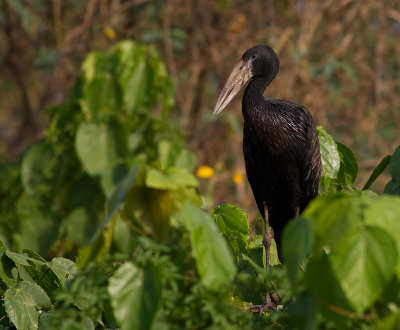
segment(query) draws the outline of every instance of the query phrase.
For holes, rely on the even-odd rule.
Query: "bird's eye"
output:
[[[252,54],[251,57],[252,60],[254,60],[258,57],[257,56],[256,54]]]

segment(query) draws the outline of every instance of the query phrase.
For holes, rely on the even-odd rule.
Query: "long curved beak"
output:
[[[241,89],[253,76],[251,71],[252,61],[250,60],[246,62],[240,61],[236,66],[229,77],[224,86],[219,97],[213,113],[215,115],[222,111],[239,92]]]

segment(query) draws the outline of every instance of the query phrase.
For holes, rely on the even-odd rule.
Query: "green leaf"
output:
[[[373,171],[371,175],[366,183],[362,189],[363,190],[367,190],[376,179],[386,168],[390,161],[391,157],[391,155],[386,155],[377,166]]]
[[[221,235],[218,231],[215,224],[209,215],[187,202],[184,207],[184,222],[186,227],[189,232],[193,251],[193,255],[196,261],[196,265],[202,281],[204,285],[214,290],[217,290],[227,286],[232,280],[236,272],[236,269],[233,263],[232,258],[225,242]]]
[[[83,98],[81,101],[81,105],[85,112],[89,114],[90,118],[97,118],[100,113],[110,112],[117,110],[120,102],[118,90],[116,85],[111,74],[107,72],[98,72],[98,70],[92,80],[86,82],[83,89]]]
[[[15,286],[17,283],[17,278],[13,275],[16,271],[16,267],[15,263],[4,253],[9,251],[6,245],[1,241],[0,242],[0,278],[8,287]]]
[[[17,287],[12,287],[7,290],[5,294],[4,300],[6,312],[10,319],[18,329],[38,329],[38,319],[39,315],[38,312],[41,308],[49,309],[51,306],[50,299],[41,287],[34,283],[28,282],[20,282]]]
[[[54,329],[65,330],[74,329],[94,330],[95,327],[91,318],[83,315],[83,313],[77,310],[70,310],[66,313],[62,314],[57,311],[42,312],[39,317],[39,329]]]
[[[371,225],[379,227],[389,233],[400,233],[400,197],[390,196],[384,196],[379,197],[379,200],[375,201],[366,211],[365,216],[365,223]],[[392,235],[395,241],[397,247],[397,251],[400,252],[400,236],[396,234],[397,235]],[[397,263],[396,270],[397,278],[400,279],[400,257]]]
[[[318,126],[317,130],[319,138],[321,154],[322,170],[321,175],[327,177],[331,179],[335,179],[336,178],[340,168],[340,158],[337,146],[332,137],[320,126]]]
[[[126,91],[124,95],[124,101],[127,107],[127,112],[131,114],[136,110],[141,107],[145,104],[149,95],[148,91],[152,88],[151,84],[152,72],[150,68],[146,62],[142,61],[143,62],[138,63],[130,78],[127,83],[126,87]]]
[[[26,267],[20,266],[19,269],[21,278],[21,269],[25,269],[30,276],[32,280],[40,285],[50,297],[53,297],[56,290],[63,286],[63,282],[58,279],[54,272],[49,269],[49,263],[34,251],[25,249],[23,252],[25,255],[29,256],[30,267]]]
[[[249,222],[245,211],[241,209],[237,206],[229,204],[225,204],[217,207],[212,211],[212,215],[218,226],[221,232],[227,237],[231,250],[236,257],[240,253],[246,253],[249,237]]]
[[[313,241],[314,229],[313,221],[303,217],[299,217],[298,219],[291,220],[284,229],[282,240],[282,252],[284,263],[286,264],[289,278],[294,287],[298,276],[299,268],[309,253],[310,253]]]
[[[114,217],[116,213],[120,208],[126,197],[128,193],[134,184],[136,180],[139,168],[139,165],[135,164],[131,168],[129,172],[117,185],[113,190],[110,195],[107,201],[107,215],[102,224],[103,227],[106,224]]]
[[[395,312],[397,313],[387,315],[384,319],[380,319],[373,325],[371,329],[374,330],[399,330],[400,328],[400,312]]]
[[[75,243],[79,246],[87,244],[97,230],[98,222],[97,214],[91,209],[80,207],[74,210],[67,216],[65,220],[68,237],[69,240]]]
[[[185,186],[196,187],[198,183],[195,177],[184,168],[170,167],[163,173],[154,168],[148,169],[146,177],[146,185],[149,187],[159,189],[174,189]]]
[[[24,249],[30,249],[35,251],[42,255],[46,254],[49,250],[52,244],[56,241],[60,223],[59,219],[47,213],[43,213],[39,211],[34,211],[30,214],[26,214],[22,217],[21,240],[21,244]]]
[[[400,181],[400,147],[399,145],[393,154],[390,160],[390,165],[389,170],[390,168],[390,173],[393,179],[396,183],[399,183]]]
[[[112,167],[104,169],[106,170],[101,174],[100,183],[105,196],[109,197],[113,190],[120,181],[126,176],[128,171],[124,163],[119,163],[121,164],[116,164]]]
[[[318,254],[320,250],[326,247],[330,249],[335,248],[341,244],[340,239],[347,233],[359,224],[360,218],[365,208],[371,204],[370,200],[366,198],[361,198],[355,195],[344,195],[339,194],[320,197],[312,201],[303,213],[304,216],[313,220],[314,224],[314,239],[313,250],[314,254]]]
[[[30,266],[29,262],[28,261],[28,257],[22,253],[12,252],[8,250],[5,253],[10,259],[14,261],[14,262],[17,266],[20,265]]]
[[[87,246],[83,247],[78,250],[78,256],[77,265],[79,269],[83,269],[88,263],[92,261],[101,262],[108,253],[111,247],[115,222],[116,218],[115,216],[112,221],[111,221],[93,236],[91,244]]]
[[[341,162],[340,167],[338,174],[338,178],[344,188],[351,188],[355,182],[358,172],[358,162],[356,157],[351,149],[345,145],[339,142],[336,142],[337,148],[340,155]]]
[[[109,280],[108,291],[111,298],[111,303],[115,317],[122,329],[135,329],[142,330],[150,329],[155,315],[158,309],[160,297],[160,283],[159,274],[151,269],[142,270],[129,262],[119,268]]]
[[[315,297],[318,303],[318,309],[325,318],[332,321],[337,328],[344,329],[344,325],[348,318],[331,309],[331,306],[344,310],[351,310],[351,307],[348,302],[341,286],[333,271],[327,255],[323,250],[319,256],[313,255],[306,267],[305,278],[305,285],[308,291],[310,291]]]
[[[42,201],[45,205],[52,202],[56,190],[61,181],[62,171],[62,167],[57,156],[51,146],[45,142],[37,144],[30,148],[23,158],[21,166],[21,177],[24,188],[28,195],[37,200]]]
[[[317,321],[317,311],[318,311],[316,299],[311,295],[305,295],[303,294],[296,298],[293,304],[290,304],[288,308],[291,323],[295,329],[315,329]]]
[[[398,255],[395,243],[391,235],[377,226],[360,226],[343,237],[340,241],[341,245],[331,252],[328,256],[335,274],[350,304],[356,312],[361,313],[370,306],[379,296],[383,291],[393,274]]]
[[[49,267],[61,282],[64,283],[69,279],[73,277],[77,272],[77,268],[74,262],[71,260],[64,258],[60,257],[56,257],[51,260],[48,265]]]
[[[400,182],[398,182],[396,183],[392,178],[387,184],[384,189],[384,194],[395,195],[400,195]]]
[[[175,143],[175,144],[171,142],[166,140],[162,140],[158,145],[158,151],[160,164],[162,169],[165,170],[169,167],[174,166],[186,169],[189,171],[192,171],[195,165],[195,157],[193,153],[187,150],[183,149]]]
[[[123,128],[116,124],[110,125],[85,122],[79,126],[76,136],[75,147],[78,155],[85,169],[89,175],[101,175],[107,168],[111,168],[116,164],[122,161],[127,154],[127,139]]]

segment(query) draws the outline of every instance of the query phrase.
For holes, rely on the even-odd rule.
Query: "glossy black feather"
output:
[[[313,198],[317,196],[321,169],[320,149],[316,129],[311,115],[304,107],[285,100],[264,100],[263,95],[264,90],[277,74],[279,66],[279,61],[272,49],[266,46],[257,46],[248,50],[242,57],[243,62],[254,57],[252,69],[254,76],[246,88],[243,99],[242,110],[244,121],[244,128],[243,149],[248,179],[260,212],[263,216],[263,202],[267,204],[269,216],[269,222],[273,229],[275,240],[279,248],[283,228],[289,220],[295,217],[297,207],[300,213]]]

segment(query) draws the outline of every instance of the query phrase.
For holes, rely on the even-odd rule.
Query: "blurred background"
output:
[[[120,40],[130,39],[154,46],[167,66],[175,84],[176,103],[173,109],[171,120],[177,121],[187,136],[190,149],[196,154],[202,192],[209,207],[225,202],[237,203],[252,216],[256,216],[256,208],[246,180],[241,146],[242,142],[241,93],[221,115],[213,117],[212,112],[222,86],[244,51],[255,44],[265,43],[273,47],[280,58],[281,66],[278,76],[265,93],[266,98],[287,99],[303,105],[311,112],[317,125],[322,125],[337,140],[350,146],[358,157],[360,168],[358,185],[365,183],[371,171],[385,154],[391,154],[400,142],[400,3],[395,0],[278,0],[87,0],[2,0],[0,6],[0,155],[16,161],[29,146],[43,138],[48,122],[47,108],[65,101],[81,70],[82,61],[90,51],[107,49]],[[388,180],[384,176],[372,188],[380,192]]]

